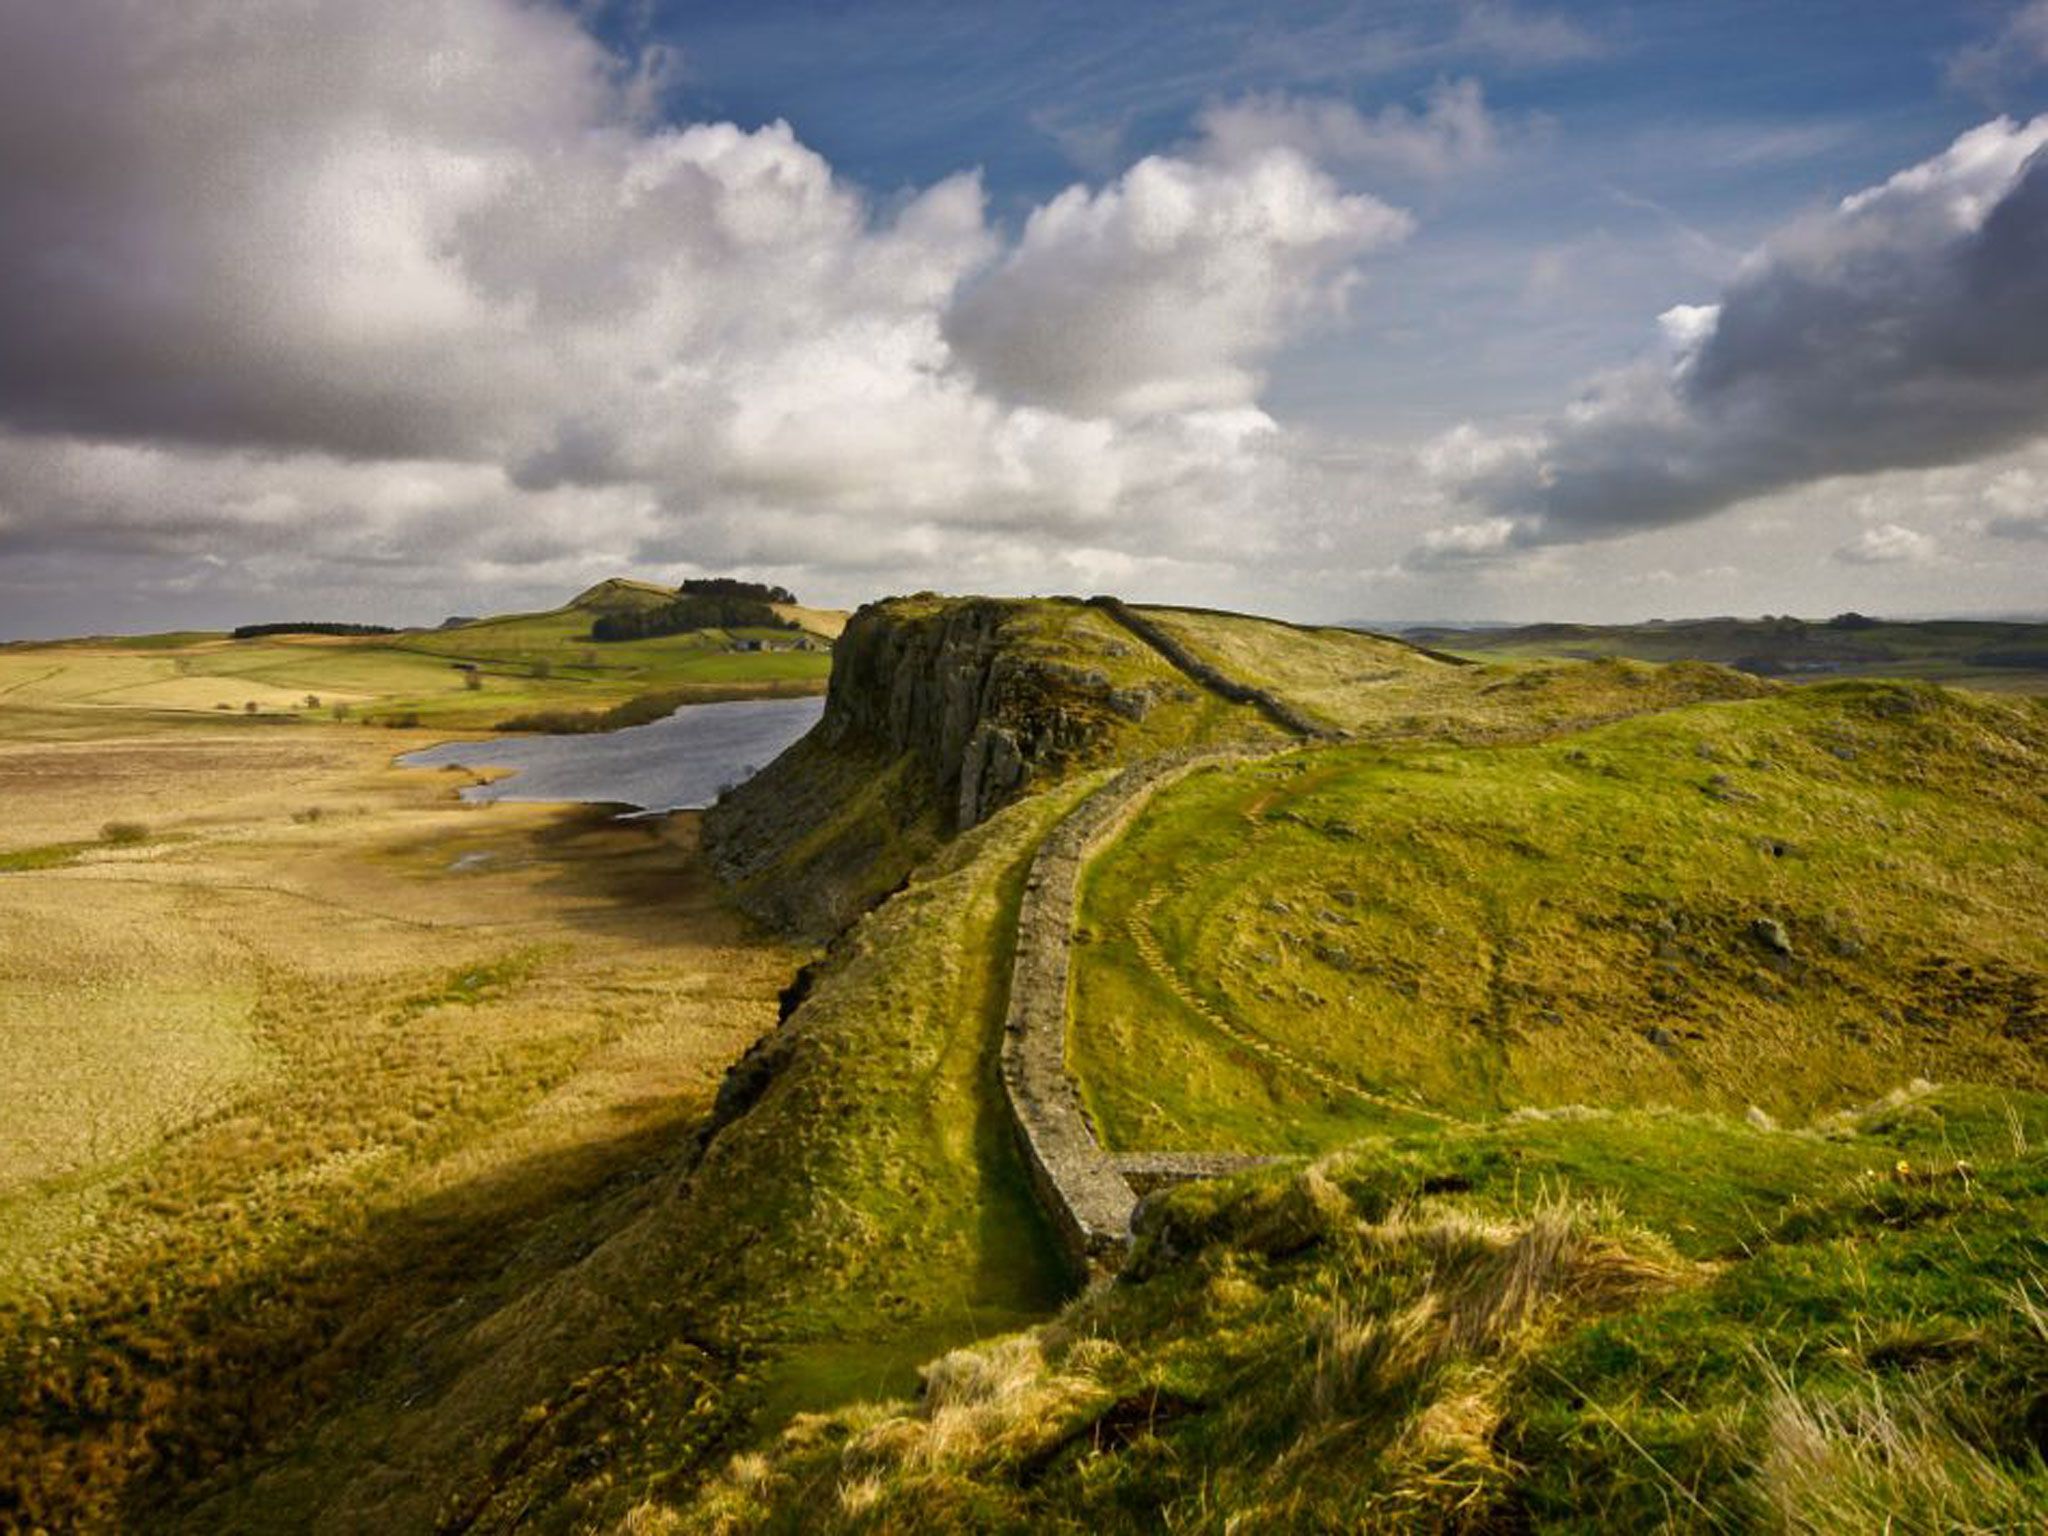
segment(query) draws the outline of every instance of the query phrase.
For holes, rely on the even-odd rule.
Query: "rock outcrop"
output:
[[[903,881],[939,841],[978,824],[1012,801],[1080,764],[1105,757],[1117,731],[1144,716],[1152,701],[1143,689],[1117,688],[1102,671],[1033,638],[1031,602],[918,596],[867,605],[856,612],[835,644],[825,714],[804,740],[705,814],[704,848],[744,909],[786,932],[826,939]]]

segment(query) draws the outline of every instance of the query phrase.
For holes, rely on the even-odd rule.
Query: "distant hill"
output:
[[[235,629],[56,641],[8,647],[0,688],[13,706],[144,710],[156,714],[278,720],[344,719],[377,724],[557,731],[606,730],[659,718],[685,703],[822,693],[830,667],[829,644],[845,623],[845,614],[781,603],[787,589],[717,577],[704,582],[767,594],[751,605],[758,613],[737,627],[654,627],[634,638],[598,645],[592,635],[602,625],[668,614],[689,592],[624,577],[597,582],[559,607],[540,612],[454,616],[431,628],[394,629],[342,619],[255,622]]]
[[[1462,654],[1507,659],[1594,659],[1618,657],[1659,662],[1690,660],[1717,662],[1757,675],[1800,681],[1845,677],[1901,677],[2009,691],[2048,693],[2048,623],[1966,620],[1893,621],[1848,612],[1824,621],[1768,616],[1756,619],[1718,617],[1610,626],[1549,622],[1512,628],[1413,626],[1402,631],[1409,639]]]
[[[567,607],[601,613],[639,612],[660,608],[674,601],[677,595],[676,589],[630,578],[614,577],[598,582],[569,600]]]

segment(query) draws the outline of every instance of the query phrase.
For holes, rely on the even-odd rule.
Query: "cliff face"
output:
[[[703,845],[744,908],[777,927],[817,939],[828,936],[901,882],[938,841],[981,822],[1038,783],[1107,754],[1118,731],[1136,725],[1172,690],[1155,679],[1112,676],[1118,645],[1079,604],[910,597],[860,608],[835,645],[825,715],[804,740],[706,814]]]
[[[1104,675],[1036,651],[1016,635],[1022,604],[968,599],[923,615],[894,604],[871,605],[857,613],[835,650],[830,693],[820,732],[826,746],[851,741],[875,742],[920,761],[949,831],[966,830],[1014,799],[1039,771],[1058,768],[1087,753],[1109,732],[1111,715],[1140,719],[1150,702],[1139,690],[1116,691]]]

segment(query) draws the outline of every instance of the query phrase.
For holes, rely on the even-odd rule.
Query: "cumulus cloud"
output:
[[[1937,548],[1935,540],[1923,533],[1896,523],[1885,523],[1864,530],[1858,537],[1835,551],[1835,558],[1848,564],[1871,565],[1926,562],[1934,556]]]
[[[1716,303],[1673,308],[1660,318],[1661,348],[1630,367],[1594,380],[1579,399],[1536,432],[1482,445],[1472,439],[1440,448],[1447,483],[1488,516],[1513,522],[1503,548],[1609,537],[1699,518],[1750,496],[1833,476],[1968,462],[2048,431],[2048,115],[2023,125],[2001,118],[1963,135],[1945,152],[1783,230],[1748,258]]]
[[[1982,499],[1990,514],[1976,522],[1976,529],[1993,538],[2028,540],[2048,540],[2048,487],[2038,475],[2023,466],[1997,473],[1983,490]]]
[[[1031,214],[1018,244],[996,268],[966,290],[947,318],[946,337],[982,381],[1009,398],[1086,415],[1142,416],[1160,412],[1242,407],[1254,401],[1262,381],[1257,365],[1306,320],[1339,312],[1358,257],[1409,233],[1409,216],[1368,195],[1343,193],[1297,149],[1274,145],[1219,161],[1149,157],[1101,190],[1073,187]]]
[[[1395,103],[1370,116],[1341,98],[1264,94],[1210,106],[1200,122],[1213,151],[1229,158],[1245,158],[1279,147],[1291,147],[1320,161],[1391,171],[1421,178],[1440,178],[1489,164],[1499,153],[1501,130],[1486,105],[1480,82],[1469,79],[1439,81],[1429,92],[1420,113]]]
[[[0,545],[201,555],[304,580],[366,562],[481,578],[653,560],[680,567],[747,560],[784,570],[945,569],[1059,567],[1062,548],[1203,561],[1285,493],[1292,449],[1257,403],[1267,359],[1294,335],[1338,316],[1363,256],[1407,234],[1407,214],[1336,184],[1296,147],[1224,155],[1211,143],[1141,161],[1101,187],[1076,186],[1031,213],[1014,240],[989,218],[979,177],[965,173],[883,203],[848,184],[786,125],[664,124],[653,110],[676,72],[673,54],[620,59],[597,44],[566,8],[507,0],[328,0],[194,7],[79,0],[62,7],[0,7],[0,336]]]
[[[1516,541],[1516,526],[1510,519],[1497,517],[1471,523],[1458,523],[1426,531],[1421,543],[1408,562],[1410,568],[1421,570],[1450,568],[1494,557],[1513,547]]]

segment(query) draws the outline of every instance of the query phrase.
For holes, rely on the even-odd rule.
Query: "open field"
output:
[[[599,643],[588,639],[593,612],[573,605],[547,612],[488,618],[452,629],[364,636],[272,635],[245,640],[198,632],[0,647],[0,707],[144,710],[170,714],[251,713],[332,719],[337,709],[359,720],[487,729],[508,718],[546,711],[601,711],[648,694],[707,698],[822,690],[831,663],[826,646],[844,617],[825,610],[791,610],[805,631],[704,631],[637,641]],[[804,636],[814,649],[736,652],[734,639],[763,639],[786,645]]]
[[[1365,1131],[1570,1102],[1688,1105],[1804,1118],[1924,1075],[2048,1087],[2047,829],[2040,814],[2048,720],[2030,704],[1895,685],[1844,684],[1651,715],[1551,742],[1479,750],[1341,748],[1195,778],[1162,796],[1089,874],[1078,955],[1073,1051],[1089,1103],[1114,1146],[1314,1151]]]
[[[466,1357],[453,1343],[427,1367],[427,1344],[460,1335],[465,1312],[544,1276],[620,1219],[615,1195],[684,1145],[725,1065],[771,1023],[796,957],[725,910],[693,854],[694,818],[623,826],[559,807],[463,807],[452,793],[468,776],[390,768],[391,755],[431,739],[422,732],[159,717],[74,704],[57,712],[0,709],[0,1253],[0,1524],[161,1525],[167,1487],[190,1488],[296,1424],[346,1380],[359,1392],[391,1368],[458,1373]],[[116,819],[137,824],[109,840],[98,829]],[[545,1370],[501,1390],[533,1389]]]
[[[1542,624],[1502,629],[1425,628],[1411,632],[1417,641],[1474,658],[1510,661],[1622,658],[1659,662],[1703,660],[1797,681],[1837,678],[1890,678],[1927,681],[1988,691],[2048,694],[2048,623],[1967,620],[1889,621],[1846,615],[1820,623],[1785,617],[1754,619],[1723,618],[1622,625]]]

